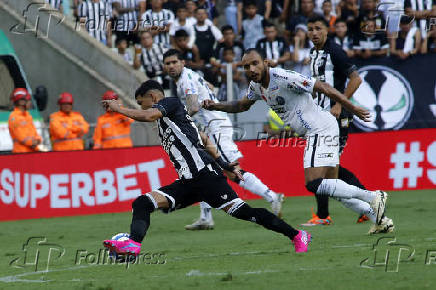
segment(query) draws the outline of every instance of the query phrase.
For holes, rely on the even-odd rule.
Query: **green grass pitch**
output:
[[[109,265],[99,261],[97,265],[92,264],[92,254],[102,249],[102,241],[116,233],[129,231],[131,213],[112,214],[7,222],[0,223],[1,250],[0,255],[0,289],[221,289],[387,289],[436,289],[436,235],[435,216],[436,190],[392,192],[388,200],[388,215],[395,221],[396,229],[393,234],[372,236],[365,235],[371,224],[356,224],[356,215],[334,200],[329,203],[333,224],[328,226],[306,228],[314,236],[308,253],[296,254],[288,239],[254,224],[234,219],[214,210],[215,230],[194,232],[187,231],[182,228],[198,216],[198,207],[192,207],[167,215],[159,212],[152,215],[151,227],[141,249],[150,254],[143,257],[139,264],[128,265],[124,264]],[[52,253],[54,257],[47,272],[35,272],[35,265],[18,268],[13,266],[22,265],[24,254],[22,247],[28,237],[46,236],[47,242],[62,246],[66,250],[62,258],[57,258],[57,249]],[[286,221],[296,226],[310,219],[310,209],[314,204],[314,197],[295,197],[286,199],[283,213]],[[48,246],[41,246],[38,268],[43,270],[47,263]],[[374,251],[373,244],[382,236],[396,238],[396,244],[381,243]],[[91,254],[86,262],[81,259],[79,266],[75,262],[78,249]],[[29,246],[27,261],[30,265],[37,251]],[[269,205],[262,200],[249,201],[252,206],[263,207]],[[387,251],[389,253],[387,266],[383,266]],[[16,257],[22,257],[17,262],[10,264]],[[365,258],[369,259],[361,265]]]

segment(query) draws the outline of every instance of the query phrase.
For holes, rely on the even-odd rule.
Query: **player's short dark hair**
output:
[[[230,51],[230,52],[234,53],[233,47],[225,47],[223,50],[223,54]]]
[[[179,60],[183,60],[183,58],[178,50],[174,49],[169,49],[168,51],[163,54],[163,60],[162,58],[163,62],[167,57],[169,57],[176,55]]]
[[[139,97],[140,96],[144,96],[148,91],[153,90],[157,90],[161,92],[164,96],[164,91],[160,83],[154,80],[147,80],[147,81],[142,83],[140,87],[136,90],[135,95],[135,99]]]
[[[207,13],[207,9],[203,7],[199,7],[195,9],[195,13],[196,13],[200,10],[205,10],[206,14]]]
[[[268,20],[264,20],[262,24],[262,25],[264,29],[268,27],[274,27],[275,29],[275,25],[269,21]]]
[[[230,25],[225,25],[221,28],[221,32],[223,33],[230,30],[233,32],[234,31],[232,26]]]
[[[187,30],[181,29],[180,29],[176,31],[175,34],[175,38],[188,37],[189,37],[189,34],[185,31]]]
[[[320,15],[315,15],[317,16],[314,16],[310,18],[309,18],[307,23],[309,24],[310,23],[320,22],[323,23],[328,29],[329,25],[327,21],[326,21],[324,17]]]
[[[343,23],[347,24],[346,20],[342,18],[340,18],[335,21],[335,25],[339,23]]]
[[[248,53],[254,52],[258,54],[261,58],[263,61],[266,57],[262,51],[257,49],[258,48],[250,48],[246,50],[245,50],[243,55],[250,54]]]

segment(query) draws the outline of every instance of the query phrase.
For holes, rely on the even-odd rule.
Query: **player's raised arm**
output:
[[[317,80],[314,85],[313,91],[323,93],[333,100],[339,103],[343,106],[349,111],[357,116],[362,120],[367,122],[370,121],[370,114],[367,110],[360,107],[354,105],[349,101],[347,97],[334,88],[328,84],[324,82]]]
[[[120,106],[119,103],[114,100],[106,100],[102,102],[105,108],[110,108],[111,111],[117,112],[128,117],[137,121],[144,122],[152,122],[162,117],[162,113],[159,109],[155,108],[151,108],[146,110],[131,109],[123,107]]]
[[[210,110],[221,111],[231,113],[237,113],[246,111],[250,109],[251,107],[255,102],[255,100],[251,100],[246,97],[248,96],[246,96],[242,99],[229,102],[215,103],[215,102],[211,100],[207,100],[203,101],[202,107],[206,109],[206,110]]]

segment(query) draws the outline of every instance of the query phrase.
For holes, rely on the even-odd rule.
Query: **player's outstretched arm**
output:
[[[105,108],[110,108],[111,111],[120,113],[121,114],[137,121],[144,122],[152,122],[162,117],[163,117],[161,111],[155,108],[151,108],[146,110],[131,109],[123,107],[120,106],[117,101],[113,100],[106,100],[102,102]]]
[[[237,113],[246,111],[250,109],[251,107],[255,102],[254,100],[250,100],[245,96],[243,99],[229,102],[217,103],[211,100],[205,100],[202,105],[206,110],[210,110],[221,111],[231,113]]]
[[[362,120],[366,122],[370,122],[370,114],[367,110],[360,107],[354,105],[349,101],[347,97],[334,88],[328,84],[324,82],[316,80],[313,90],[317,92],[323,93],[333,100],[341,104],[345,108],[349,111],[357,116]]]
[[[240,163],[237,162],[229,163],[223,160],[217,148],[207,135],[203,132],[199,132],[201,139],[206,150],[213,158],[218,165],[223,169],[234,173],[239,179],[244,180],[240,171],[238,167],[236,166]]]

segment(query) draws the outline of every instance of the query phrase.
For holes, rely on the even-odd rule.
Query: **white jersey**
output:
[[[270,68],[269,72],[270,78],[268,89],[263,88],[260,83],[250,82],[247,97],[251,100],[258,100],[263,99],[278,115],[283,121],[285,126],[289,126],[301,136],[317,134],[329,129],[336,124],[336,120],[329,112],[324,110],[313,101],[312,93],[316,80],[315,78],[307,77],[298,73],[280,68]]]
[[[186,97],[189,95],[197,95],[200,108],[203,101],[209,99],[217,103],[219,102],[205,81],[202,76],[188,68],[184,68],[179,79],[176,83],[177,89],[177,96],[181,99],[182,103],[186,105]],[[209,134],[214,134],[232,129],[232,123],[225,112],[213,111],[209,111],[202,108],[192,118]]]

